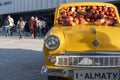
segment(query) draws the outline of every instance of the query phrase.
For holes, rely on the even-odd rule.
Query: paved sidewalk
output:
[[[29,32],[25,32],[24,30],[23,37],[27,39],[31,39],[31,33]],[[6,37],[5,31],[1,28],[0,29],[0,37]],[[18,32],[13,32],[13,36],[11,37],[15,38],[19,38],[19,36]],[[38,36],[35,38],[39,39],[43,39],[44,37],[45,36],[40,37]],[[10,36],[9,35],[9,37],[10,37]]]

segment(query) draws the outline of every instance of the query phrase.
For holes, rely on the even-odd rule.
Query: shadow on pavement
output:
[[[45,75],[41,75],[40,73],[40,69],[42,66],[43,64],[44,66],[44,60],[43,53],[40,51],[27,50],[21,49],[0,49],[0,80],[47,80]]]

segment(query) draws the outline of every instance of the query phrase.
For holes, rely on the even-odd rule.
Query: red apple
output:
[[[110,21],[110,25],[113,26],[117,23],[117,20],[115,18],[111,18]]]
[[[59,21],[63,20],[62,17],[59,17],[58,19]]]
[[[99,11],[99,14],[104,15],[104,12],[103,11]]]
[[[94,12],[87,12],[86,16],[87,18],[91,18],[91,17],[93,13]]]
[[[114,10],[114,8],[112,7],[110,7],[108,8],[109,12],[113,12]]]
[[[64,24],[64,22],[60,20],[57,22],[60,24]]]
[[[70,7],[69,6],[66,10],[68,13],[70,11]]]
[[[90,6],[86,6],[85,9],[86,11],[90,11],[91,9],[91,7]]]
[[[95,20],[96,18],[97,20],[97,15],[94,13],[93,13],[90,18]]]
[[[109,12],[107,11],[103,13],[107,16],[109,16]]]
[[[74,12],[71,11],[67,12],[67,16],[71,16],[73,13]]]
[[[85,21],[90,22],[90,18],[85,18]]]
[[[95,24],[100,25],[98,26],[102,25],[101,20],[102,19],[97,19],[99,20],[95,21]]]
[[[110,12],[109,16],[114,17],[117,15],[113,12]]]
[[[98,16],[99,12],[98,10],[97,10],[95,10],[95,14],[97,14]]]
[[[81,10],[83,8],[80,6],[75,7],[78,9],[76,10]]]
[[[103,11],[108,11],[108,7],[104,6],[102,7]]]
[[[61,14],[63,18],[67,16],[67,13],[65,12]]]
[[[59,12],[62,13],[64,12],[64,8],[61,8]]]
[[[82,24],[85,22],[85,19],[82,17],[79,18],[79,23]]]
[[[91,12],[94,13],[97,11],[93,9],[92,8]]]
[[[97,17],[99,19],[101,19],[103,16],[104,15],[98,14]]]
[[[73,17],[69,16],[67,16],[65,20],[65,21],[68,25],[72,25],[73,21]]]
[[[91,6],[91,9],[96,10],[98,8],[95,6]]]
[[[102,7],[101,6],[97,6],[97,10],[100,11],[102,11]]]
[[[70,15],[73,17],[76,17],[76,12],[74,12]]]
[[[77,24],[79,24],[79,19],[78,18],[74,18],[74,20],[73,21]]]

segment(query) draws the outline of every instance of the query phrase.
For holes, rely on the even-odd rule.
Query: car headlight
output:
[[[52,35],[48,36],[45,40],[45,45],[48,49],[53,50],[57,49],[59,47],[60,43],[59,38],[58,37],[54,35]]]

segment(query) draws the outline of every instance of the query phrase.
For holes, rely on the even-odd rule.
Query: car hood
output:
[[[86,51],[120,51],[120,39],[119,35],[120,33],[120,29],[119,27],[103,26],[87,25],[79,25],[77,26],[76,26],[72,28],[68,28],[63,31],[64,32],[66,41],[65,45],[66,51],[74,52],[76,51],[77,53],[77,51],[81,52]]]

